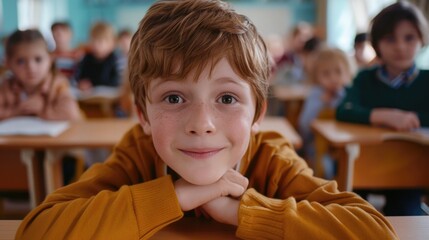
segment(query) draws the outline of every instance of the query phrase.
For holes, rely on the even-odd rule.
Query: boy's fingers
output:
[[[242,186],[243,188],[247,188],[248,184],[248,179],[242,175],[238,172],[234,170],[230,169],[225,173],[223,178],[224,178],[228,181],[230,181],[236,184],[238,184]]]
[[[238,184],[231,184],[229,187],[228,195],[230,195],[234,197],[240,197],[244,193],[246,189],[245,188]],[[225,196],[227,196],[226,194]]]

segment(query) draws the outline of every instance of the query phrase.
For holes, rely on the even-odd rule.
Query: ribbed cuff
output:
[[[284,235],[284,212],[285,206],[290,204],[285,204],[284,200],[270,199],[258,193],[253,189],[249,189],[243,196],[240,204],[239,213],[239,223],[236,234],[238,237],[248,239],[283,239]]]
[[[144,235],[148,237],[152,235],[162,228],[169,224],[178,220],[183,217],[183,213],[179,204],[172,181],[170,176],[166,176],[154,180],[131,186],[131,191],[133,198],[133,202],[139,228],[140,237]]]

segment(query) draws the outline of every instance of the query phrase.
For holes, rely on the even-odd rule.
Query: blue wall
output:
[[[1,0],[2,8],[2,15],[3,19],[2,20],[2,25],[0,31],[1,36],[3,36],[17,29],[18,25],[18,20],[17,5],[16,1],[10,0]]]
[[[110,23],[118,30],[125,27],[135,30],[137,23],[132,22],[124,26],[119,26],[119,21],[123,25],[125,19],[117,19],[119,13],[131,8],[142,12],[141,15],[142,17],[154,0],[65,0],[69,19],[74,31],[74,44],[85,42],[87,40],[90,27],[94,22],[102,20]],[[271,0],[268,4],[266,0],[231,0],[232,5],[256,7],[261,5],[273,7],[273,8],[282,7],[288,8],[291,14],[291,25],[298,21],[306,21],[314,23],[316,19],[316,11],[315,0]],[[8,34],[16,29],[18,25],[16,0],[1,0],[3,4],[3,27],[0,31],[2,35]],[[56,15],[53,21],[60,20],[66,20],[66,16],[62,18]],[[42,26],[46,29],[50,26]]]

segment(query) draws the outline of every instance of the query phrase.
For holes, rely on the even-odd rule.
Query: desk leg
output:
[[[314,175],[317,177],[324,178],[325,174],[325,170],[323,164],[323,159],[324,155],[328,153],[329,147],[328,141],[324,139],[321,135],[316,133],[315,136],[315,145],[316,151],[315,158]]]
[[[56,189],[62,186],[63,186],[63,182],[62,163],[61,158],[63,151],[54,151],[49,150],[47,151],[46,152],[46,156],[44,164],[45,177],[45,181],[46,193],[49,194],[53,192]]]
[[[337,178],[338,184],[338,188],[343,191],[352,191],[353,189],[353,181],[354,167],[354,163],[358,156],[359,156],[360,150],[360,145],[358,144],[347,144],[345,147],[345,152],[344,154],[340,154],[340,156],[337,155],[340,159],[337,160],[338,166]]]
[[[34,150],[28,149],[23,149],[21,152],[21,161],[26,165],[28,178],[30,202],[31,208],[35,208],[39,203],[43,201],[45,195],[43,187],[43,171],[41,166],[43,159],[40,158],[40,156],[35,156]]]

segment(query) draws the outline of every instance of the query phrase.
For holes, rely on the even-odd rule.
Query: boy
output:
[[[399,131],[408,131],[421,127],[429,127],[429,105],[427,99],[427,95],[429,88],[429,71],[420,69],[415,65],[415,58],[420,49],[428,44],[428,23],[421,11],[413,4],[403,1],[399,1],[385,8],[373,18],[371,30],[371,43],[382,64],[362,71],[356,77],[353,82],[353,86],[348,90],[345,98],[339,106],[336,112],[337,120],[387,127]],[[383,210],[384,214],[393,216],[404,215],[426,215],[421,206],[423,190],[419,189],[392,189],[383,191],[386,197],[386,203]]]
[[[254,26],[245,16],[237,14],[224,3],[216,0],[184,0],[180,1],[159,1],[148,10],[132,40],[129,63],[130,83],[136,99],[140,124],[129,131],[106,162],[95,165],[85,173],[79,181],[56,191],[26,217],[17,233],[17,237],[37,239],[49,236],[58,239],[70,237],[101,239],[146,239],[167,225],[182,218],[186,211],[196,210],[220,222],[237,225],[237,237],[245,238],[358,239],[395,239],[395,234],[389,223],[369,204],[353,193],[338,192],[335,183],[313,177],[312,172],[293,150],[289,142],[273,132],[257,133],[258,126],[264,115],[267,85],[270,69],[266,47]]]
[[[114,51],[116,46],[116,39],[114,31],[110,24],[102,22],[98,22],[93,25],[90,32],[90,40],[89,44],[90,52],[85,55],[79,65],[76,77],[78,84],[78,88],[83,91],[88,91],[92,89],[92,87],[99,86],[119,87],[123,66],[121,66],[118,54]]]
[[[54,22],[51,27],[52,34],[55,42],[55,49],[51,53],[55,63],[56,68],[67,77],[70,81],[74,81],[73,77],[78,63],[84,55],[84,51],[79,48],[73,49],[71,46],[71,42],[73,33],[69,23],[65,22]]]

